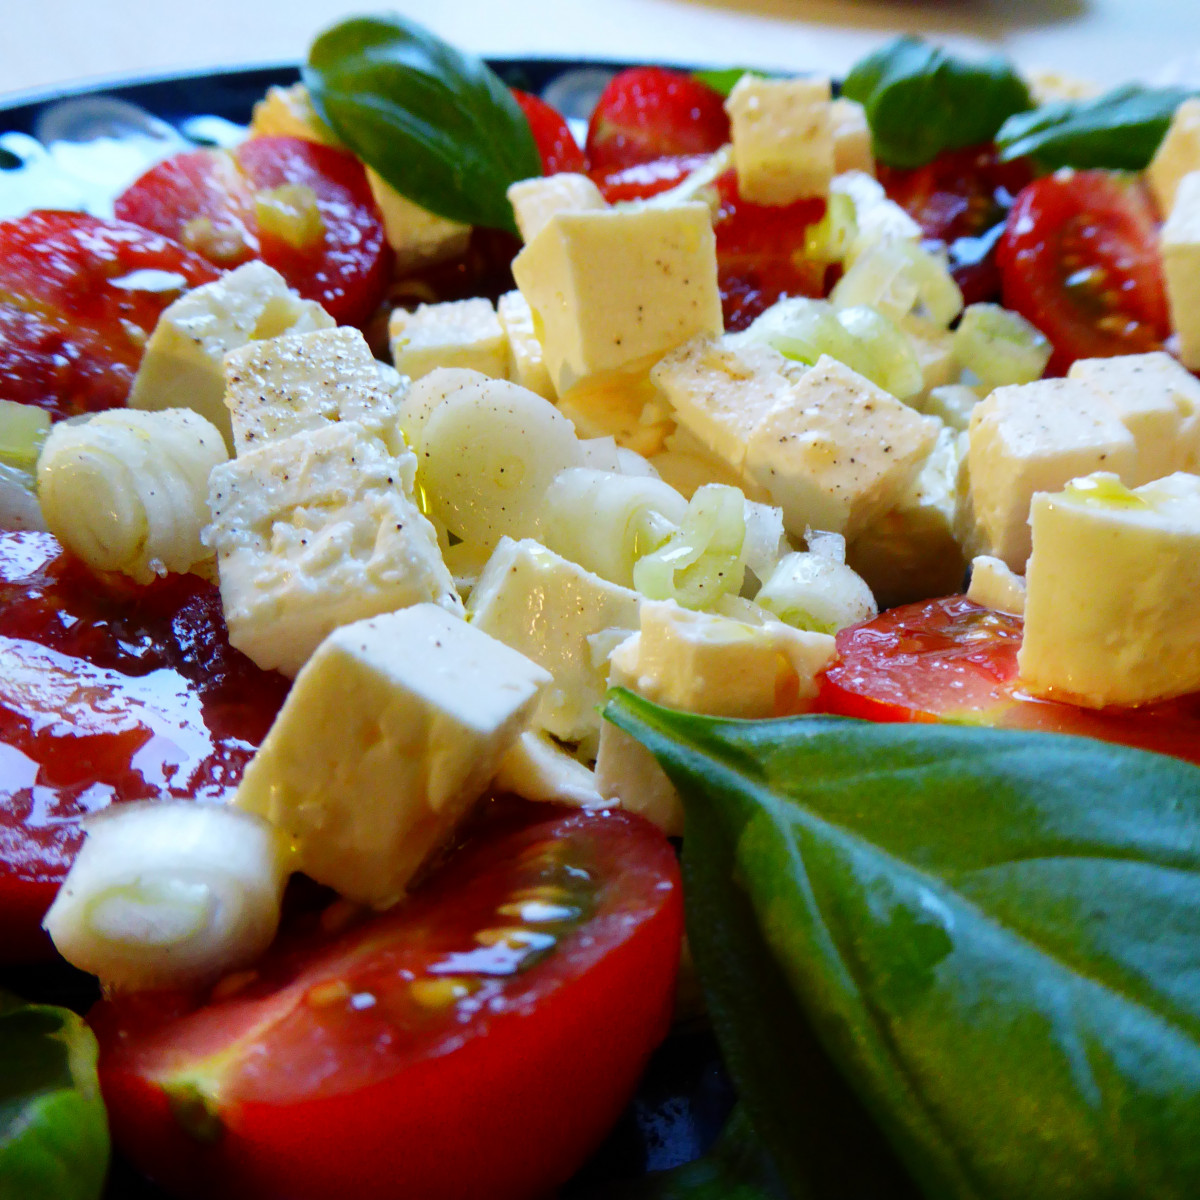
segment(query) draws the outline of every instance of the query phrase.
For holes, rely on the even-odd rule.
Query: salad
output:
[[[57,956],[98,978],[103,997],[84,1014],[0,997],[0,1194],[85,1198],[101,1194],[110,1144],[171,1196],[536,1198],[566,1186],[616,1122],[686,996],[716,1032],[739,1102],[707,1155],[672,1171],[594,1185],[595,1196],[1194,1197],[1200,1174],[1200,421],[1200,306],[1200,100],[1170,89],[1090,90],[899,38],[856,66],[844,82],[637,66],[614,74],[579,137],[555,109],[403,19],[354,18],[318,36],[297,85],[269,89],[241,140],[171,155],[122,190],[109,217],[46,208],[0,222],[0,955],[25,975]]]

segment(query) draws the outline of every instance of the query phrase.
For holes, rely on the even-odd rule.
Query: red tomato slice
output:
[[[288,684],[280,675],[261,671],[228,644],[217,588],[195,576],[171,576],[145,589],[124,581],[107,585],[65,554],[49,534],[0,532],[0,912],[0,961],[18,961],[50,952],[39,925],[82,840],[80,819],[112,802],[170,796],[224,798],[234,787],[283,700]]]
[[[1136,746],[1200,763],[1200,694],[1135,709],[1087,709],[1068,704],[1037,699],[1020,691],[1016,661],[1024,629],[1021,618],[982,608],[961,595],[903,606],[837,634],[839,661],[824,673],[818,705],[823,711],[882,722],[956,722],[1074,734]]]
[[[636,67],[619,72],[603,91],[590,118],[586,149],[591,170],[603,174],[668,156],[711,154],[730,140],[730,126],[721,94],[685,73],[658,67]]]
[[[14,220],[0,222],[0,397],[42,407],[56,419],[124,404],[149,334],[163,309],[188,289],[216,278],[218,273],[208,262],[158,233],[76,212],[36,211]]]
[[[149,1176],[185,1196],[304,1200],[344,1196],[362,1200],[531,1200],[564,1182],[596,1147],[631,1095],[648,1056],[667,1031],[682,928],[681,888],[673,849],[659,831],[635,816],[513,803],[493,806],[475,836],[406,903],[340,935],[285,936],[252,973],[228,978],[202,997],[134,996],[103,1002],[89,1017],[101,1042],[100,1078],[116,1143]]]
[[[514,87],[511,92],[527,119],[541,158],[544,175],[550,175],[562,172],[583,173],[587,168],[585,156],[564,118],[558,111],[538,97]]]
[[[256,257],[275,268],[303,297],[319,301],[340,324],[362,324],[370,317],[381,298],[390,274],[390,256],[380,215],[360,162],[342,150],[292,137],[252,138],[232,151],[202,150],[181,154],[147,171],[114,202],[119,217],[170,236],[222,267],[232,267]]]
[[[1064,171],[1032,183],[1020,193],[1011,211],[996,254],[1002,277],[1004,304],[1025,316],[1045,334],[1055,348],[1046,374],[1063,374],[1076,359],[1139,353],[1159,349],[1170,332],[1154,208],[1142,185],[1133,179],[1105,171]]]
[[[690,174],[708,161],[710,154],[666,156],[607,172],[592,172],[592,178],[607,201],[611,203],[649,198],[678,185]]]

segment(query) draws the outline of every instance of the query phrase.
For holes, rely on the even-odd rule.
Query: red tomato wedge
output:
[[[171,576],[145,589],[129,583],[105,584],[68,556],[49,534],[0,532],[0,910],[0,961],[18,961],[50,952],[39,925],[82,841],[81,818],[115,801],[171,796],[221,798],[230,793],[286,695],[287,680],[261,670],[228,644],[217,588],[195,576]]]
[[[542,161],[543,173],[549,175],[563,172],[582,173],[587,169],[586,159],[564,118],[558,111],[538,97],[514,87],[511,92],[527,119]]]
[[[253,138],[232,150],[199,150],[178,155],[145,173],[115,201],[117,216],[173,238],[225,269],[257,257],[276,269],[303,297],[320,302],[340,324],[362,324],[372,315],[389,280],[390,257],[382,222],[361,163],[343,150],[292,137]]]
[[[643,163],[639,163],[607,172],[593,172],[592,177],[602,194],[609,203],[646,199],[675,187],[710,159],[710,154],[665,156]]]
[[[189,288],[215,279],[218,273],[208,262],[160,234],[123,222],[106,221],[77,212],[39,211],[0,224],[0,397],[41,407],[56,419],[124,404],[149,335],[163,310]]]
[[[1200,694],[1135,709],[1090,709],[1038,699],[1021,692],[1017,675],[1017,656],[1023,633],[1021,618],[983,608],[961,595],[903,606],[837,634],[838,661],[825,672],[817,705],[822,711],[883,722],[955,722],[1073,734],[1131,745],[1200,763]]]
[[[100,1078],[116,1143],[141,1169],[179,1195],[264,1200],[384,1200],[531,1200],[564,1183],[602,1139],[631,1095],[647,1059],[668,1028],[682,927],[681,888],[673,849],[658,830],[633,815],[507,803],[492,805],[474,836],[407,902],[341,934],[285,935],[251,973],[229,978],[202,997],[137,995],[101,1003],[89,1016],[101,1043]]]
[[[1046,374],[1062,375],[1076,359],[1140,353],[1159,349],[1170,331],[1154,207],[1142,184],[1131,178],[1105,171],[1063,171],[1026,186],[1011,209],[997,252],[1005,305],[1022,314],[1045,334],[1055,349]]]

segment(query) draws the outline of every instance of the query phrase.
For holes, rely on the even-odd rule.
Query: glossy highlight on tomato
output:
[[[462,848],[403,904],[340,933],[316,927],[286,933],[253,971],[230,977],[200,996],[149,994],[108,999],[89,1015],[101,1043],[100,1076],[116,1142],[149,1176],[185,1196],[307,1200],[344,1195],[366,1200],[403,1196],[408,1200],[531,1200],[564,1182],[599,1143],[632,1093],[648,1056],[667,1031],[682,927],[681,890],[674,850],[659,831],[634,815],[505,801],[486,805]]]
[[[0,910],[0,962],[44,956],[50,947],[39,925],[82,841],[81,819],[113,802],[167,797],[221,799],[231,793],[283,701],[288,685],[283,676],[261,670],[228,644],[218,590],[194,575],[172,575],[146,588],[118,579],[101,580],[65,553],[49,533],[0,532]]]
[[[837,634],[838,661],[824,672],[818,702],[821,711],[882,722],[955,722],[1080,735],[1135,746],[1200,763],[1200,694],[1134,709],[1090,709],[1033,697],[1021,691],[1016,662],[1024,630],[1020,617],[983,608],[962,595],[904,605]]]

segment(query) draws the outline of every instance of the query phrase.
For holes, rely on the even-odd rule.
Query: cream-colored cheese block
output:
[[[376,362],[360,332],[349,326],[292,335],[254,343],[225,356],[225,403],[229,412],[236,451],[242,454],[275,439],[345,421],[357,422],[383,441],[390,452],[401,456],[406,464],[405,487],[411,489],[415,461],[405,450],[398,423],[398,403],[394,393],[384,387]]]
[[[513,260],[513,275],[533,314],[535,330],[558,395],[563,395],[573,384],[594,374],[644,366],[698,334],[721,334],[723,322],[717,279],[715,239],[706,205],[697,202],[659,209],[648,207],[557,213]]]
[[[924,400],[934,389],[953,385],[960,376],[960,369],[955,358],[953,334],[929,319],[910,315],[901,324],[903,331],[910,341],[922,374],[922,392],[908,402],[914,407],[926,412]]]
[[[946,384],[931,389],[928,395],[919,399],[915,405],[919,410],[942,421],[945,425],[959,432],[964,432],[968,429],[972,412],[981,400],[979,393],[972,387],[962,384]]]
[[[619,447],[647,456],[659,453],[675,427],[667,405],[651,381],[647,368],[630,371],[609,371],[591,375],[563,393],[558,402],[559,410],[573,422],[580,438],[612,437]]]
[[[1131,487],[1163,477],[1178,470],[1194,470],[1200,457],[1200,382],[1167,353],[1155,352],[1144,354],[1080,360],[1072,364],[1067,377],[1082,380],[1100,392],[1114,414],[1131,433],[1137,445],[1138,463],[1136,474],[1124,481]]]
[[[222,433],[231,448],[233,444],[230,416],[224,402],[224,355],[251,343],[285,334],[334,328],[334,321],[317,302],[303,300],[289,288],[281,275],[261,262],[251,262],[185,294],[163,311],[149,340],[129,397],[129,408],[156,410],[183,407],[192,409],[213,423]]]
[[[527,244],[556,213],[595,211],[606,209],[608,205],[597,186],[586,174],[564,172],[549,176],[532,178],[511,184],[506,193],[512,206],[521,237]]]
[[[968,461],[972,502],[981,551],[999,558],[1020,575],[1030,554],[1029,510],[1034,492],[1058,490],[1071,478],[1098,470],[1111,471],[1127,479],[1137,472],[1137,448],[1133,437],[1089,384],[1077,379],[1052,379],[998,388],[975,408],[970,421]]]
[[[1173,210],[1179,185],[1187,174],[1200,170],[1200,98],[1185,99],[1176,109],[1167,132],[1146,171],[1146,178],[1164,216],[1168,216]]]
[[[734,159],[740,195],[750,202],[768,205],[786,205],[808,196],[826,196],[835,170],[835,143],[829,79],[813,78],[769,79],[747,73],[740,78],[724,103],[730,118]]]
[[[366,168],[368,183],[383,220],[385,236],[394,252],[397,270],[411,270],[459,257],[467,251],[472,226],[430,212],[398,192],[371,168]]]
[[[553,681],[543,695],[532,724],[564,741],[581,743],[586,753],[594,753],[600,730],[598,707],[603,701],[606,664],[594,645],[595,638],[612,630],[636,630],[641,597],[635,592],[602,579],[531,540],[514,541],[508,537],[501,540],[470,595],[468,617],[475,626],[517,650],[552,673]]]
[[[457,613],[462,607],[438,548],[435,531],[403,486],[412,473],[411,453],[396,458],[360,424],[345,422],[271,441],[215,469],[210,476],[209,502],[213,520],[205,536],[217,552],[222,599],[231,642],[262,667],[294,675],[326,635],[343,624],[429,600]]]
[[[856,232],[846,255],[846,262],[849,266],[867,249],[873,245],[895,241],[906,242],[919,242],[923,236],[921,228],[906,210],[886,196],[885,191],[872,174],[862,170],[850,170],[837,174],[830,184],[830,197],[843,196],[853,202]]]
[[[314,108],[307,87],[301,82],[288,87],[270,86],[263,98],[254,104],[249,133],[251,137],[274,136],[291,136],[332,146],[339,144],[335,135],[321,120]]]
[[[420,305],[412,312],[398,308],[391,313],[388,330],[393,362],[400,373],[415,381],[437,368],[461,368],[475,370],[491,378],[506,379],[509,372],[508,342],[492,303],[484,297]]]
[[[1024,614],[1027,594],[1025,577],[1015,573],[1001,560],[992,556],[980,555],[972,560],[967,598],[982,606],[1018,616]]]
[[[872,176],[876,173],[870,128],[863,105],[842,96],[831,101],[830,114],[832,129],[835,176],[851,171],[859,171]]]
[[[1033,692],[1095,707],[1142,704],[1200,690],[1200,476],[1178,473],[1129,491],[1113,475],[1102,473],[1073,481],[1062,493],[1035,495],[1032,510],[1033,551],[1028,567],[1024,635],[1018,661],[1021,686]]]
[[[745,469],[783,510],[786,527],[793,536],[802,537],[808,527],[839,532],[852,539],[897,504],[917,474],[937,439],[938,422],[919,414],[843,364],[824,355],[757,424],[747,446]]]
[[[1160,246],[1172,325],[1178,337],[1180,358],[1186,368],[1200,371],[1200,168],[1183,177],[1179,184],[1174,205],[1161,231]]]
[[[557,398],[541,345],[536,336],[532,311],[518,289],[501,295],[497,304],[497,315],[508,343],[510,371],[509,376],[511,380],[551,401]]]
[[[593,771],[568,753],[548,735],[535,730],[526,730],[516,741],[502,759],[493,782],[494,790],[513,793],[531,801],[562,803],[586,808],[605,807],[611,803],[600,794]]]
[[[293,841],[298,869],[355,901],[383,908],[399,900],[418,868],[450,839],[460,820],[484,790],[531,714],[548,674],[527,659],[435,605],[421,604],[342,627],[325,639],[302,670],[266,739],[248,766],[236,796],[236,806],[266,818]]]

